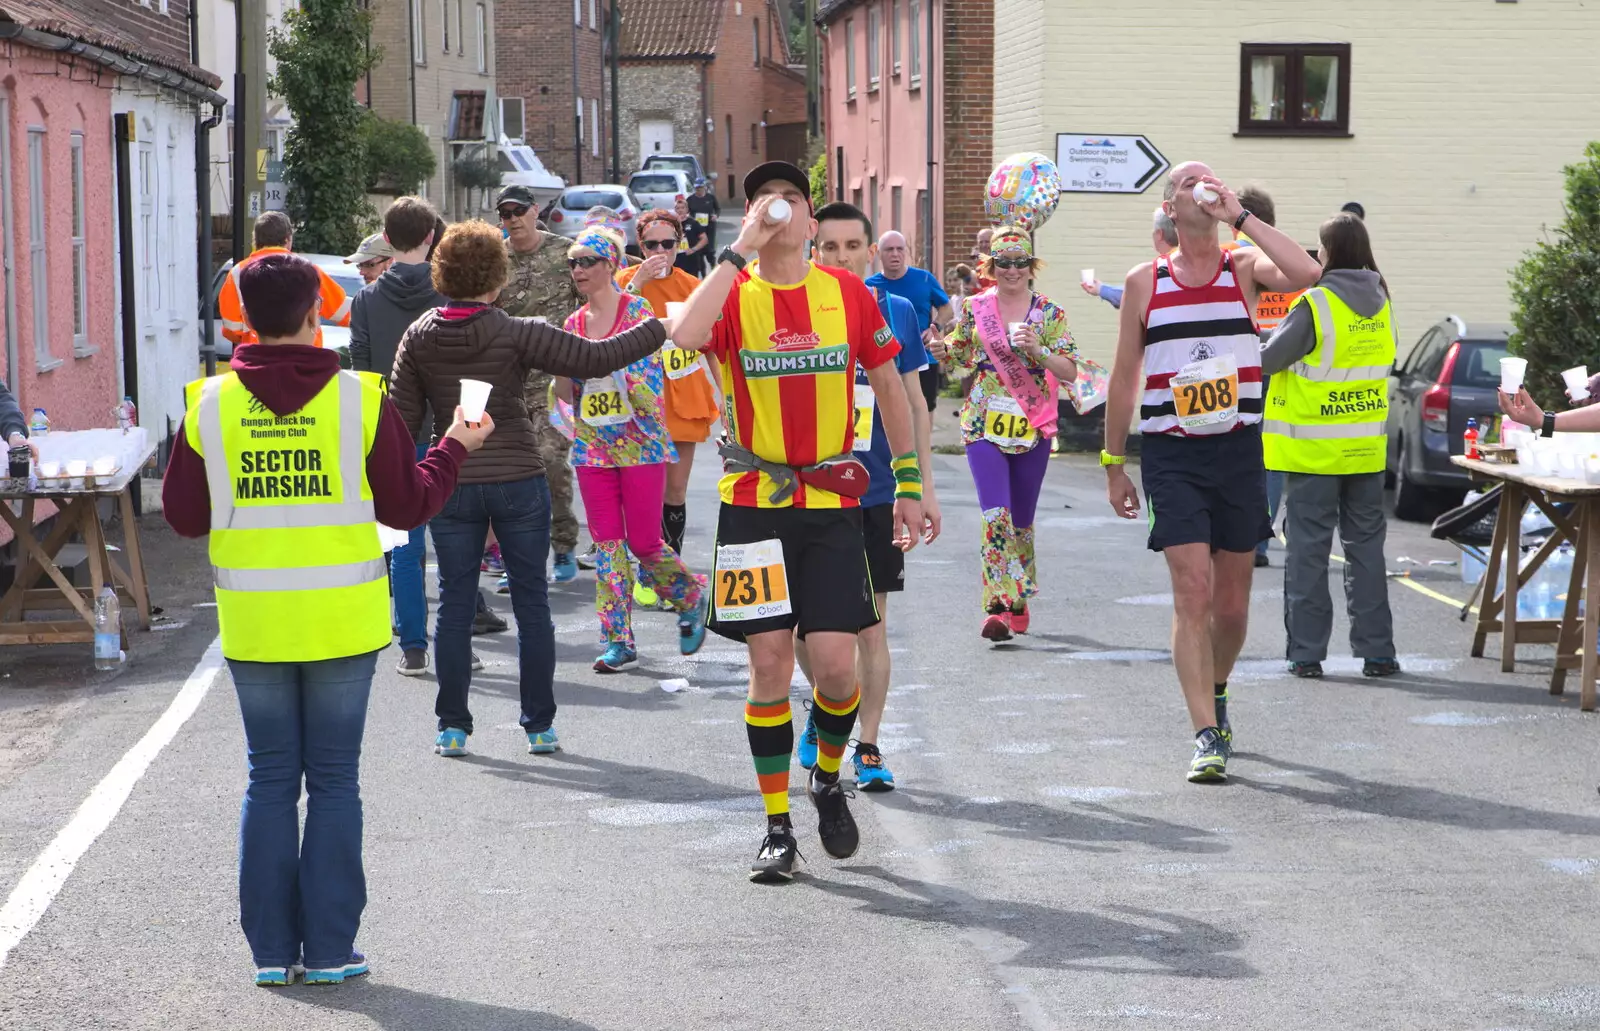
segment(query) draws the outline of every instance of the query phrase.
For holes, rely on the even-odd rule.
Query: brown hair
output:
[[[252,235],[254,248],[273,247],[287,247],[292,236],[292,225],[287,215],[280,211],[265,211],[255,222]]]
[[[305,259],[294,255],[273,253],[263,256],[245,265],[238,273],[238,289],[247,320],[260,338],[282,338],[294,336],[306,323],[308,313],[318,305],[321,283],[316,267]]]
[[[506,284],[509,272],[509,262],[500,230],[481,220],[474,219],[450,225],[434,250],[432,266],[432,283],[438,292],[450,299],[470,299],[496,293]]]
[[[1351,213],[1341,213],[1328,218],[1320,228],[1319,237],[1325,258],[1325,269],[1329,271],[1339,269],[1367,270],[1379,273],[1379,282],[1385,294],[1389,295],[1389,288],[1377,265],[1372,251],[1369,233],[1363,220]]]
[[[1257,184],[1250,183],[1236,193],[1242,206],[1247,209],[1261,221],[1269,226],[1276,227],[1275,205],[1271,197],[1264,188]]]
[[[384,234],[391,246],[398,252],[410,251],[419,247],[434,230],[439,217],[435,209],[424,199],[414,196],[405,196],[396,200],[384,214],[383,222]]]
[[[637,236],[642,241],[646,230],[655,225],[665,223],[673,230],[676,239],[682,240],[684,233],[681,221],[674,213],[659,209],[652,209],[640,215],[637,220],[636,227]]]

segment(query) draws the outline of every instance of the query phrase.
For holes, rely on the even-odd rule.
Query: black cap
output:
[[[520,185],[513,185],[501,190],[495,202],[496,207],[507,202],[525,205],[532,207],[537,206],[534,196],[528,187]]]
[[[762,186],[773,181],[785,181],[797,186],[809,202],[810,192],[810,184],[806,173],[794,164],[779,159],[758,165],[747,173],[743,181],[744,195],[748,203]]]
[[[1352,201],[1344,204],[1341,208],[1341,212],[1353,214],[1360,219],[1364,220],[1365,214],[1363,205],[1356,201]]]

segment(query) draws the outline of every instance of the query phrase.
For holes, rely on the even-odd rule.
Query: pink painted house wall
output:
[[[14,269],[17,323],[11,330],[18,367],[6,368],[6,355],[0,350],[4,379],[28,416],[34,407],[46,407],[54,429],[71,430],[115,425],[111,412],[117,398],[114,168],[110,80],[97,85],[82,69],[73,77],[58,62],[58,57],[15,43],[0,86],[9,102],[9,123],[0,127],[9,136],[9,211],[4,212],[5,228],[10,235]],[[44,189],[48,309],[49,357],[42,368],[35,349],[34,273],[30,249],[30,216],[33,186],[29,173],[29,132],[35,128],[44,128]],[[82,352],[74,352],[72,136],[82,133],[86,266],[86,345]]]
[[[825,6],[822,107],[829,165],[828,200],[857,201],[870,218],[874,214],[874,180],[877,186],[875,233],[898,228],[908,240],[914,266],[924,265],[924,234],[933,233],[936,274],[943,275],[941,250],[943,191],[939,166],[935,165],[932,187],[933,224],[919,232],[918,193],[929,188],[927,90],[934,90],[935,162],[943,160],[943,103],[938,64],[943,55],[928,53],[928,18],[934,18],[935,38],[942,51],[941,4],[934,0],[922,0],[916,29],[921,58],[920,74],[914,82],[911,72],[911,0],[848,0]],[[878,82],[874,84],[869,73],[870,23],[875,11],[879,26],[876,39]],[[853,47],[855,91],[850,93],[848,47]],[[901,190],[901,216],[896,226],[893,199],[896,186]],[[896,72],[893,25],[898,22],[900,61]]]

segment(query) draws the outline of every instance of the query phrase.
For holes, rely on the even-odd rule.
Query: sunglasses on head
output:
[[[498,216],[503,220],[507,220],[513,217],[520,217],[526,215],[531,209],[531,205],[509,205],[498,208]]]
[[[567,262],[569,269],[581,268],[586,269],[590,269],[598,265],[605,263],[605,259],[597,256],[589,255],[575,257],[568,257]]]
[[[640,240],[640,248],[645,251],[670,251],[676,249],[677,245],[677,240],[673,238],[661,240]]]
[[[1000,269],[1014,270],[1032,268],[1034,259],[1027,257],[1021,258],[997,258],[992,260],[993,267]]]

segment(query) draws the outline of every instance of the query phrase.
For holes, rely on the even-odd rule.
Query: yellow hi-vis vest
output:
[[[261,405],[233,372],[187,384],[185,430],[188,443],[205,461],[211,511],[209,547],[224,657],[255,662],[308,662],[362,654],[385,648],[392,640],[386,566],[364,464],[375,438],[383,396],[380,376],[340,371],[301,411],[280,418]]]
[[[1315,322],[1316,345],[1301,361],[1271,376],[1263,421],[1265,464],[1269,470],[1309,474],[1342,475],[1378,472],[1385,469],[1387,443],[1388,379],[1396,354],[1391,305],[1386,301],[1379,313],[1368,319],[1355,312],[1335,292],[1314,286],[1295,303],[1309,305]]]

